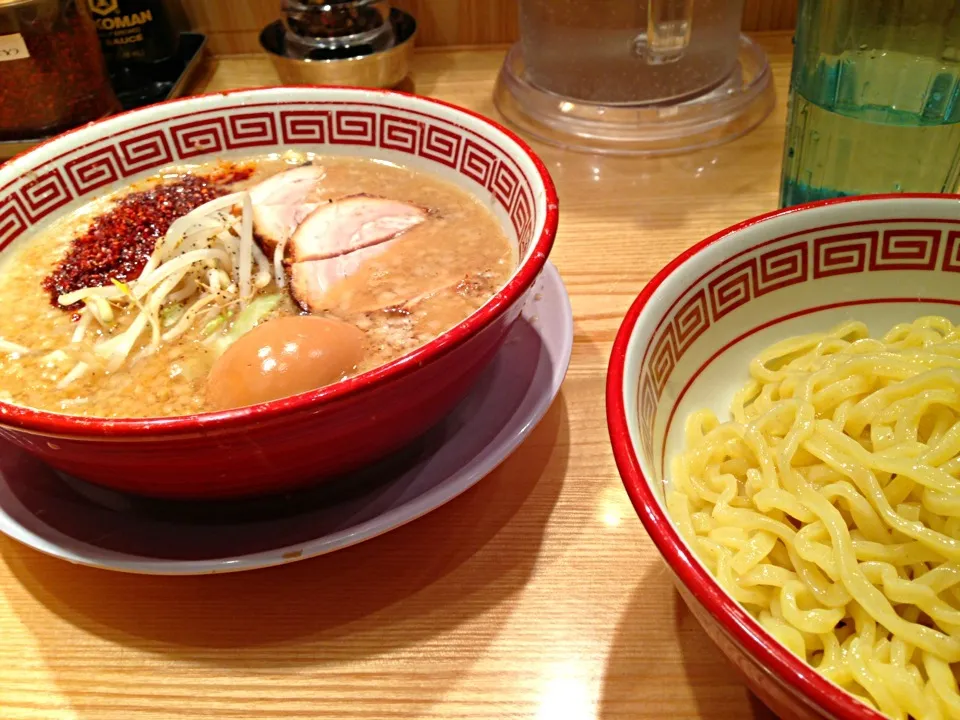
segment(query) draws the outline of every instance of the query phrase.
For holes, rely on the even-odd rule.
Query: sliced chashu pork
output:
[[[253,214],[254,229],[262,247],[267,255],[271,257],[277,245],[283,246],[303,220],[318,207],[319,203],[309,200],[309,195],[318,185],[325,175],[324,168],[310,164],[296,167],[273,175],[253,187],[250,191]]]
[[[292,295],[299,305],[310,312],[318,312],[328,309],[327,293],[336,284],[354,273],[367,261],[383,253],[394,239],[427,219],[427,210],[413,205],[393,200],[357,194],[318,207],[300,223],[287,245],[286,253]]]

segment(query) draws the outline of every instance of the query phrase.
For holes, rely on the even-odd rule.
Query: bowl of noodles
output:
[[[737,667],[753,691],[781,716],[800,718],[960,718],[960,283],[960,202],[951,196],[897,195],[832,200],[780,211],[743,222],[704,240],[671,262],[643,290],[626,316],[614,345],[607,381],[608,424],[617,465],[637,513],[674,574],[680,594],[709,635]]]
[[[392,91],[329,87],[278,87],[233,91],[170,101],[107,118],[53,138],[0,167],[0,436],[64,474],[124,492],[175,499],[217,499],[282,492],[349,473],[410,445],[463,399],[502,346],[545,265],[557,226],[557,195],[544,165],[516,135],[478,114],[435,100]]]

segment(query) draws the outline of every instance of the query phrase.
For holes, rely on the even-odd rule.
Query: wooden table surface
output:
[[[465,495],[410,525],[348,550],[274,569],[224,576],[157,578],[124,575],[72,566],[0,537],[0,719],[154,720],[236,718],[535,718],[543,720],[770,717],[751,696],[678,598],[667,572],[629,503],[613,462],[603,413],[606,359],[621,318],[646,281],[672,257],[707,234],[775,206],[784,126],[790,36],[762,36],[774,70],[779,98],[774,115],[755,131],[731,144],[679,157],[631,160],[572,154],[536,145],[560,188],[561,224],[552,260],[559,267],[572,299],[577,328],[572,361],[563,390],[541,425],[509,460]],[[414,67],[416,90],[497,117],[490,95],[503,50],[421,52]],[[275,84],[276,78],[266,61],[252,56],[213,60],[197,90]]]

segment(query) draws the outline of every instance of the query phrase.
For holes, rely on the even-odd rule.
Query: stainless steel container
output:
[[[412,58],[416,33],[416,22],[410,14],[390,7],[384,0],[348,0],[338,3],[308,3],[303,0],[284,0],[284,18],[264,28],[260,36],[261,45],[270,58],[282,83],[295,85],[310,84],[373,87],[394,87],[400,84],[408,74]]]

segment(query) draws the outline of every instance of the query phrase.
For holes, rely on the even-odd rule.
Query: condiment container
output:
[[[84,0],[88,5],[98,32],[114,89],[123,97],[124,104],[149,102],[162,99],[168,90],[168,82],[179,75],[183,68],[178,51],[180,36],[170,19],[163,0]]]
[[[350,59],[386,50],[394,44],[394,34],[390,19],[390,4],[388,0],[281,0],[281,13],[286,31],[285,36],[287,55],[291,57],[314,60]]]
[[[417,24],[413,16],[397,8],[391,8],[388,0],[280,0],[281,18],[264,28],[260,36],[261,45],[270,58],[283,85],[322,84],[370,87],[398,87],[406,81],[413,53]]]
[[[119,103],[111,87],[96,30],[84,0],[0,0],[0,140],[15,140],[50,135],[102,117],[120,109]]]

